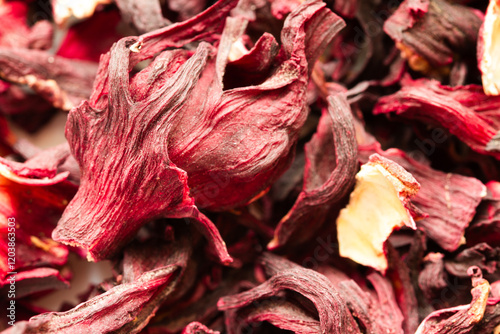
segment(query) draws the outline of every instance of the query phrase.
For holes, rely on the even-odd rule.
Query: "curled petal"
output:
[[[303,189],[289,213],[281,220],[276,229],[274,239],[268,247],[280,246],[289,242],[291,234],[295,234],[294,243],[298,243],[308,235],[315,232],[319,226],[313,226],[323,223],[330,205],[343,198],[353,183],[357,167],[357,146],[351,111],[344,95],[329,96],[328,110],[324,112],[319,122],[317,131],[310,142],[305,145],[306,157]],[[331,148],[331,152],[325,152],[325,148]]]

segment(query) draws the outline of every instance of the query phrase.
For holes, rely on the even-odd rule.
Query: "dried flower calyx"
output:
[[[306,90],[311,67],[326,44],[343,25],[343,21],[318,1],[306,1],[287,17],[281,34],[282,56],[274,59],[274,71],[259,85],[223,90],[222,81],[231,46],[229,42],[238,35],[228,18],[218,49],[203,41],[194,52],[182,49],[161,52],[149,66],[129,79],[129,71],[140,61],[151,57],[168,47],[179,47],[199,40],[214,41],[228,12],[237,3],[225,0],[219,2],[198,16],[139,37],[121,39],[101,61],[94,92],[89,102],[85,102],[70,112],[66,132],[72,151],[82,170],[81,183],[78,193],[69,205],[53,235],[54,239],[86,248],[91,259],[103,259],[112,254],[149,220],[160,217],[191,218],[209,241],[222,262],[232,261],[214,224],[200,212],[199,208],[222,210],[246,204],[268,189],[271,183],[285,171],[293,157],[299,130],[307,115]],[[206,192],[215,185],[216,194]]]

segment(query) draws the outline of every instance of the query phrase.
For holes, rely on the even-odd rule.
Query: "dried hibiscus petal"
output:
[[[186,238],[179,238],[173,245],[162,241],[150,243],[148,247],[136,249],[138,245],[132,245],[130,251],[137,256],[142,256],[143,270],[141,274],[132,281],[122,283],[99,295],[88,300],[65,312],[49,312],[40,314],[27,321],[19,322],[6,333],[37,333],[43,331],[51,333],[87,333],[91,325],[92,332],[137,333],[146,326],[151,317],[165,300],[171,296],[180,280],[184,275],[191,250]],[[155,249],[155,254],[140,251]]]
[[[7,276],[9,272],[17,272],[15,280],[20,282],[17,292],[17,297],[54,288],[59,288],[67,286],[67,282],[59,275],[59,271],[50,267],[58,267],[66,263],[68,255],[68,247],[54,241],[49,237],[55,225],[66,205],[76,191],[75,186],[63,180],[69,175],[65,173],[56,174],[56,165],[53,170],[48,162],[53,160],[47,157],[44,163],[43,154],[35,158],[31,161],[38,161],[39,168],[35,168],[28,163],[24,164],[16,163],[0,158],[0,286],[8,284]],[[16,256],[13,263],[9,255],[13,234],[15,238]],[[15,227],[13,232],[11,223],[15,223]]]
[[[441,126],[460,139],[475,151],[484,154],[491,155],[500,160],[497,133],[500,127],[500,116],[498,109],[500,102],[500,97],[490,97],[484,94],[481,87],[474,85],[452,87],[441,85],[438,81],[425,79],[413,80],[406,78],[402,83],[401,90],[392,95],[381,97],[373,110],[373,114],[384,114],[393,113],[404,118],[417,120],[429,124]]]
[[[116,0],[116,4],[120,10],[123,20],[134,27],[141,34],[165,27],[172,23],[162,15],[161,1],[155,0],[145,2],[134,0]]]
[[[486,187],[477,179],[452,173],[443,173],[413,159],[399,149],[380,150],[380,145],[377,143],[372,145],[360,146],[360,157],[361,161],[367,161],[370,154],[377,153],[396,162],[410,172],[420,184],[420,189],[412,201],[418,209],[424,212],[426,216],[416,222],[417,227],[423,229],[428,237],[432,239],[447,251],[454,251],[465,242],[464,237],[465,231],[475,214],[476,208],[486,193]]]
[[[420,273],[418,277],[418,285],[423,293],[427,300],[431,300],[434,298],[439,298],[439,292],[448,286],[447,280],[448,276],[444,268],[444,263],[443,259],[444,255],[440,253],[428,253],[424,259],[424,268]]]
[[[486,243],[481,243],[463,250],[453,258],[445,261],[444,266],[449,273],[455,276],[462,277],[468,277],[467,271],[469,267],[476,266],[483,271],[491,274],[496,272],[499,267],[500,269],[500,247],[493,248]]]
[[[211,330],[202,324],[197,322],[192,322],[183,329],[182,334],[220,334],[220,332]]]
[[[213,245],[221,261],[228,262],[230,258],[216,227],[197,208],[222,210],[245,204],[263,192],[287,168],[293,154],[298,132],[306,117],[305,94],[310,68],[326,43],[343,24],[341,20],[317,1],[306,2],[286,19],[282,33],[284,61],[278,63],[275,72],[260,85],[223,90],[222,79],[230,45],[223,40],[231,37],[232,31],[224,30],[217,56],[214,46],[201,42],[194,53],[181,49],[163,52],[145,69],[129,80],[129,70],[140,61],[149,58],[167,47],[176,47],[205,38],[216,39],[214,33],[220,31],[222,20],[236,3],[229,1],[221,1],[193,19],[135,38],[121,39],[102,60],[94,92],[90,100],[71,111],[66,130],[72,151],[82,170],[81,187],[53,233],[54,239],[81,246],[89,250],[89,258],[102,259],[113,253],[147,221],[159,217],[192,218]],[[305,39],[311,33],[308,28],[316,28],[315,38]],[[216,194],[206,193],[214,185]]]
[[[366,164],[362,165],[360,170],[356,176],[356,184],[354,190],[351,194],[349,203],[346,208],[342,209],[337,220],[337,229],[340,255],[351,259],[361,264],[372,267],[383,272],[387,269],[388,264],[384,249],[385,242],[394,229],[406,226],[415,229],[415,223],[409,210],[410,206],[410,198],[416,194],[420,187],[419,183],[401,166],[375,153]]]
[[[430,75],[449,73],[451,65],[458,54],[464,55],[475,47],[478,32],[482,22],[482,14],[478,11],[462,5],[453,3],[443,0],[405,0],[384,24],[384,31],[396,42],[396,46],[400,49],[404,58],[408,59],[409,66],[413,69]]]
[[[128,88],[131,51],[129,47],[135,42],[135,38],[127,38],[119,41],[101,61],[98,80],[90,103],[86,102],[71,111],[67,125],[67,135],[74,155],[82,170],[81,184],[78,192],[66,211],[53,234],[54,239],[83,246],[89,250],[89,258],[101,259],[112,253],[127,240],[148,220],[165,215],[172,217],[193,217],[211,242],[215,243],[215,249],[223,262],[231,261],[225,246],[212,222],[198,211],[189,192],[186,173],[171,162],[165,147],[172,120],[186,98],[192,91],[197,82],[193,79],[200,75],[213,50],[207,43],[201,44],[196,52],[169,80],[169,85],[158,86],[159,82],[155,82],[157,91],[142,100],[133,101]],[[197,34],[195,28],[199,29],[220,21],[234,5],[227,1],[222,2],[182,25],[171,25],[163,30],[142,37],[142,50],[140,56],[146,59],[167,46],[187,43],[204,36]],[[120,159],[108,159],[102,152],[108,152],[115,156],[128,154],[127,163],[134,163],[128,167],[121,166]],[[125,131],[135,138],[126,140],[115,135]],[[146,136],[147,128],[151,131],[157,126],[156,135]],[[161,65],[155,69],[161,74],[165,71]],[[134,119],[139,124],[128,123]],[[161,35],[168,36],[162,42]],[[134,126],[129,131],[125,126]],[[219,29],[216,25],[211,31]],[[91,142],[93,147],[86,146]],[[118,173],[125,173],[122,177]]]
[[[372,273],[366,276],[367,281],[374,287],[374,291],[365,286],[362,289],[353,279],[339,279],[339,282],[332,281],[349,308],[351,312],[361,326],[368,333],[404,333],[402,326],[404,318],[398,305],[395,298],[395,293],[389,280],[376,273]],[[332,280],[331,275],[328,278]]]
[[[0,75],[2,79],[22,85],[26,85],[57,108],[68,110],[90,96],[93,80],[94,80],[97,68],[95,64],[88,62],[67,59],[57,56],[53,56],[46,52],[37,50],[15,49],[2,48],[0,51],[0,65],[2,69]]]
[[[303,189],[292,208],[288,213],[279,223],[276,229],[274,239],[268,247],[280,246],[290,242],[296,243],[308,239],[310,235],[316,231],[324,220],[331,204],[342,199],[352,185],[358,165],[357,160],[357,148],[351,111],[344,95],[339,95],[328,97],[328,108],[324,111],[319,123],[317,131],[310,142],[305,145],[306,162],[305,167]],[[332,152],[325,152],[325,148],[331,148]],[[291,240],[289,239],[292,235],[296,236]]]
[[[270,319],[271,315],[266,313],[275,311],[279,314],[289,312],[284,320],[276,319],[275,325],[283,325],[287,329],[299,332],[302,327],[299,319],[307,320],[303,312],[295,313],[290,309],[282,309],[287,305],[280,302],[286,301],[286,297],[280,292],[290,290],[303,296],[313,304],[319,320],[321,333],[359,333],[359,328],[342,298],[337,290],[327,278],[315,271],[301,267],[289,261],[270,254],[265,254],[262,258],[266,271],[271,277],[262,284],[252,289],[233,296],[224,297],[219,300],[218,307],[222,310],[241,309],[255,304],[257,308],[258,319]],[[241,319],[237,317],[226,318],[227,328],[238,328]],[[278,300],[278,304],[272,302]]]
[[[284,62],[276,58],[274,65],[275,69],[265,81],[255,86],[242,87],[221,91],[220,83],[214,82],[212,76],[204,79],[213,82],[204,88],[197,87],[197,93],[208,100],[204,110],[210,110],[210,123],[202,120],[203,113],[198,112],[198,108],[188,108],[175,126],[178,135],[172,137],[169,148],[169,152],[173,162],[188,173],[188,182],[193,196],[200,207],[216,210],[230,209],[247,204],[266,191],[269,187],[288,167],[292,159],[300,127],[304,124],[307,114],[305,103],[308,78],[314,63],[326,44],[344,24],[342,20],[326,8],[322,2],[309,1],[304,3],[288,16],[283,27],[281,37]],[[225,44],[225,30],[215,65],[217,76],[222,76],[229,49],[222,49]]]
[[[418,301],[415,289],[412,283],[412,279],[409,266],[404,262],[396,249],[389,243],[387,245],[387,255],[389,263],[389,269],[386,274],[392,283],[398,305],[404,317],[403,326],[405,333],[414,333],[419,324]]]
[[[485,312],[488,307],[495,308],[494,304],[498,304],[498,300],[492,302],[493,305],[489,305],[488,297],[490,292],[490,286],[488,282],[482,278],[482,273],[480,269],[476,267],[469,267],[468,272],[472,279],[472,300],[470,305],[464,305],[447,309],[442,309],[434,312],[425,318],[417,330],[415,334],[427,334],[448,333],[452,334],[479,333],[483,332],[478,328],[489,324],[482,323]]]
[[[5,278],[0,278],[0,293],[4,296],[8,296],[8,288],[13,279],[16,285],[15,294],[16,299],[22,298],[36,293],[51,290],[65,289],[69,287],[69,282],[61,274],[57,269],[45,267],[25,270]]]
[[[277,328],[297,333],[312,334],[321,332],[320,327],[320,322],[298,306],[291,302],[284,300],[271,300],[273,299],[261,303],[256,307],[245,308],[244,312],[237,312],[240,310],[232,310],[226,311],[226,316],[228,320],[234,318],[238,321],[226,321],[228,324],[228,333],[243,333],[254,326],[256,327],[262,323],[267,322]]]
[[[468,244],[473,245],[482,242],[486,242],[492,245],[500,244],[500,195],[498,191],[500,183],[492,181],[486,185],[490,194],[481,202],[477,209],[477,213],[467,231],[466,232],[466,239]]]

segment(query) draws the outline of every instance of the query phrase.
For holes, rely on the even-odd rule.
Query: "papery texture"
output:
[[[178,47],[201,39],[216,40],[228,11],[235,5],[234,1],[222,1],[190,20],[139,37],[121,39],[101,61],[94,92],[90,100],[71,111],[66,130],[72,151],[82,170],[81,186],[53,234],[55,239],[87,248],[92,259],[102,259],[113,253],[147,221],[158,217],[191,218],[207,237],[222,262],[231,260],[216,228],[208,218],[198,211],[198,207],[221,210],[246,204],[264,191],[287,167],[293,155],[299,129],[306,117],[305,90],[311,65],[335,32],[343,26],[342,21],[317,1],[306,2],[287,18],[281,36],[284,60],[277,59],[275,71],[260,85],[223,90],[222,79],[233,36],[238,32],[231,29],[233,20],[228,18],[218,50],[202,41],[194,53],[181,49],[163,52],[145,69],[129,79],[129,72],[135,64],[168,47]],[[309,29],[316,29],[314,38],[305,39],[313,32]]]
[[[57,108],[68,110],[90,96],[93,81],[96,73],[97,68],[94,63],[66,59],[57,56],[53,56],[46,52],[35,50],[9,49],[3,47],[0,51],[0,65],[3,69],[0,72],[0,78],[22,85],[26,85],[32,89],[38,94]]]
[[[472,300],[470,305],[459,306],[454,308],[438,310],[429,315],[421,324],[415,334],[432,333],[476,333],[487,332],[487,328],[493,329],[494,323],[485,322],[484,316],[487,308],[489,313],[498,313],[498,300],[491,300],[491,304],[488,299],[490,288],[489,282],[482,278],[482,274],[480,269],[476,267],[470,267],[468,271],[472,279]]]
[[[46,333],[105,333],[109,332],[120,333],[138,333],[149,321],[163,301],[171,295],[184,274],[191,251],[189,244],[185,238],[180,238],[173,245],[164,242],[160,243],[150,243],[147,248],[140,245],[132,245],[129,250],[144,262],[140,275],[131,280],[118,285],[105,292],[82,303],[67,312],[53,312],[43,313],[32,318],[28,321],[22,322],[11,328],[5,333],[38,333],[42,331]],[[153,255],[147,251],[153,249],[157,252]]]
[[[410,198],[416,194],[420,187],[419,183],[402,167],[396,163],[382,157],[376,153],[370,157],[369,162],[362,166],[356,177],[356,184],[346,208],[342,209],[337,220],[337,229],[340,255],[351,259],[361,264],[370,266],[384,273],[388,265],[384,249],[384,244],[393,230],[406,225],[411,228],[415,228],[415,223],[409,210]]]
[[[452,134],[456,136],[473,150],[482,154],[491,155],[498,159],[500,155],[496,136],[500,126],[498,108],[500,101],[499,97],[489,97],[483,93],[481,87],[475,85],[451,87],[442,85],[434,80],[422,79],[418,80],[404,79],[401,90],[392,95],[382,97],[374,109],[374,114],[384,114],[393,113],[407,119],[416,120],[444,128]],[[429,145],[423,144],[429,155],[434,152]]]
[[[347,192],[353,183],[357,167],[357,148],[351,112],[345,97],[339,94],[328,98],[328,109],[323,114],[316,133],[312,140],[305,146],[306,158],[303,189],[292,208],[277,226],[274,239],[268,247],[273,247],[289,243],[298,243],[302,240],[308,239],[319,227],[324,220],[331,204],[341,199]],[[325,152],[325,148],[331,148],[331,152]],[[293,235],[293,241],[289,240]]]
[[[384,31],[394,40],[411,67],[415,70],[430,74],[442,73],[450,70],[450,68],[442,69],[452,64],[458,54],[464,55],[474,49],[477,39],[477,35],[482,22],[482,14],[478,11],[459,4],[450,3],[443,0],[405,0],[394,13],[384,24]]]
[[[420,184],[421,188],[412,201],[425,215],[422,219],[417,220],[416,225],[424,230],[427,235],[447,251],[454,251],[465,242],[464,234],[476,212],[476,208],[486,193],[486,187],[477,179],[452,173],[443,173],[413,159],[402,151],[395,149],[390,149],[386,151],[382,151],[379,144],[360,146],[360,157],[362,161],[367,161],[370,154],[377,153],[398,163],[411,173]]]
[[[307,320],[311,325],[315,324],[301,312],[294,311],[294,308],[287,308],[283,302],[287,300],[280,292],[287,290],[295,291],[313,303],[319,318],[320,333],[359,333],[359,328],[339,293],[326,277],[312,270],[303,268],[286,260],[267,253],[262,260],[267,272],[271,277],[264,283],[252,289],[233,296],[224,297],[220,299],[218,305],[221,310],[241,309],[247,306],[254,305],[259,313],[266,316],[257,317],[257,319],[270,320],[275,311],[278,315],[273,324],[284,326],[280,328],[301,332],[301,320]],[[236,314],[229,313],[226,323],[231,333],[238,333],[244,324]],[[280,303],[284,308],[279,308]],[[278,317],[283,313],[283,318]]]

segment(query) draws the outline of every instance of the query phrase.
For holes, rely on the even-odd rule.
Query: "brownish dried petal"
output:
[[[478,32],[482,22],[482,15],[479,11],[457,4],[442,0],[405,0],[396,11],[384,24],[384,30],[395,42],[402,52],[403,57],[408,59],[409,66],[415,70],[431,74],[435,69],[439,72],[445,72],[449,70],[439,68],[452,64],[456,53],[465,54],[475,47]]]
[[[427,299],[429,300],[433,298],[438,297],[438,292],[447,287],[447,274],[444,268],[443,254],[439,253],[429,253],[424,259],[424,268],[420,273],[418,277],[418,283],[419,287],[422,291]]]
[[[0,77],[5,80],[11,81],[21,85],[26,85],[57,108],[68,110],[90,96],[92,86],[96,73],[96,68],[95,64],[89,62],[65,59],[57,56],[53,56],[46,52],[37,50],[15,49],[10,49],[4,48],[0,50]]]
[[[134,0],[116,0],[116,4],[120,10],[123,20],[134,27],[138,33],[142,34],[158,29],[160,29],[172,23],[162,15],[161,1],[155,0],[145,2]]]
[[[196,322],[192,322],[183,329],[182,334],[220,334],[220,332],[211,330],[204,325],[200,323]]]
[[[470,267],[468,272],[472,279],[472,291],[471,289],[472,299],[470,305],[464,305],[452,308],[439,310],[432,313],[426,318],[423,321],[417,330],[416,334],[435,334],[439,333],[456,334],[475,333],[474,327],[480,325],[486,310],[488,303],[488,298],[490,290],[490,285],[486,280],[482,278],[482,274],[480,269],[476,267]]]
[[[447,271],[454,276],[463,277],[468,277],[468,268],[475,266],[479,267],[481,270],[491,274],[496,272],[500,265],[500,247],[493,248],[486,243],[481,243],[462,251],[452,259],[446,260],[444,264]]]

